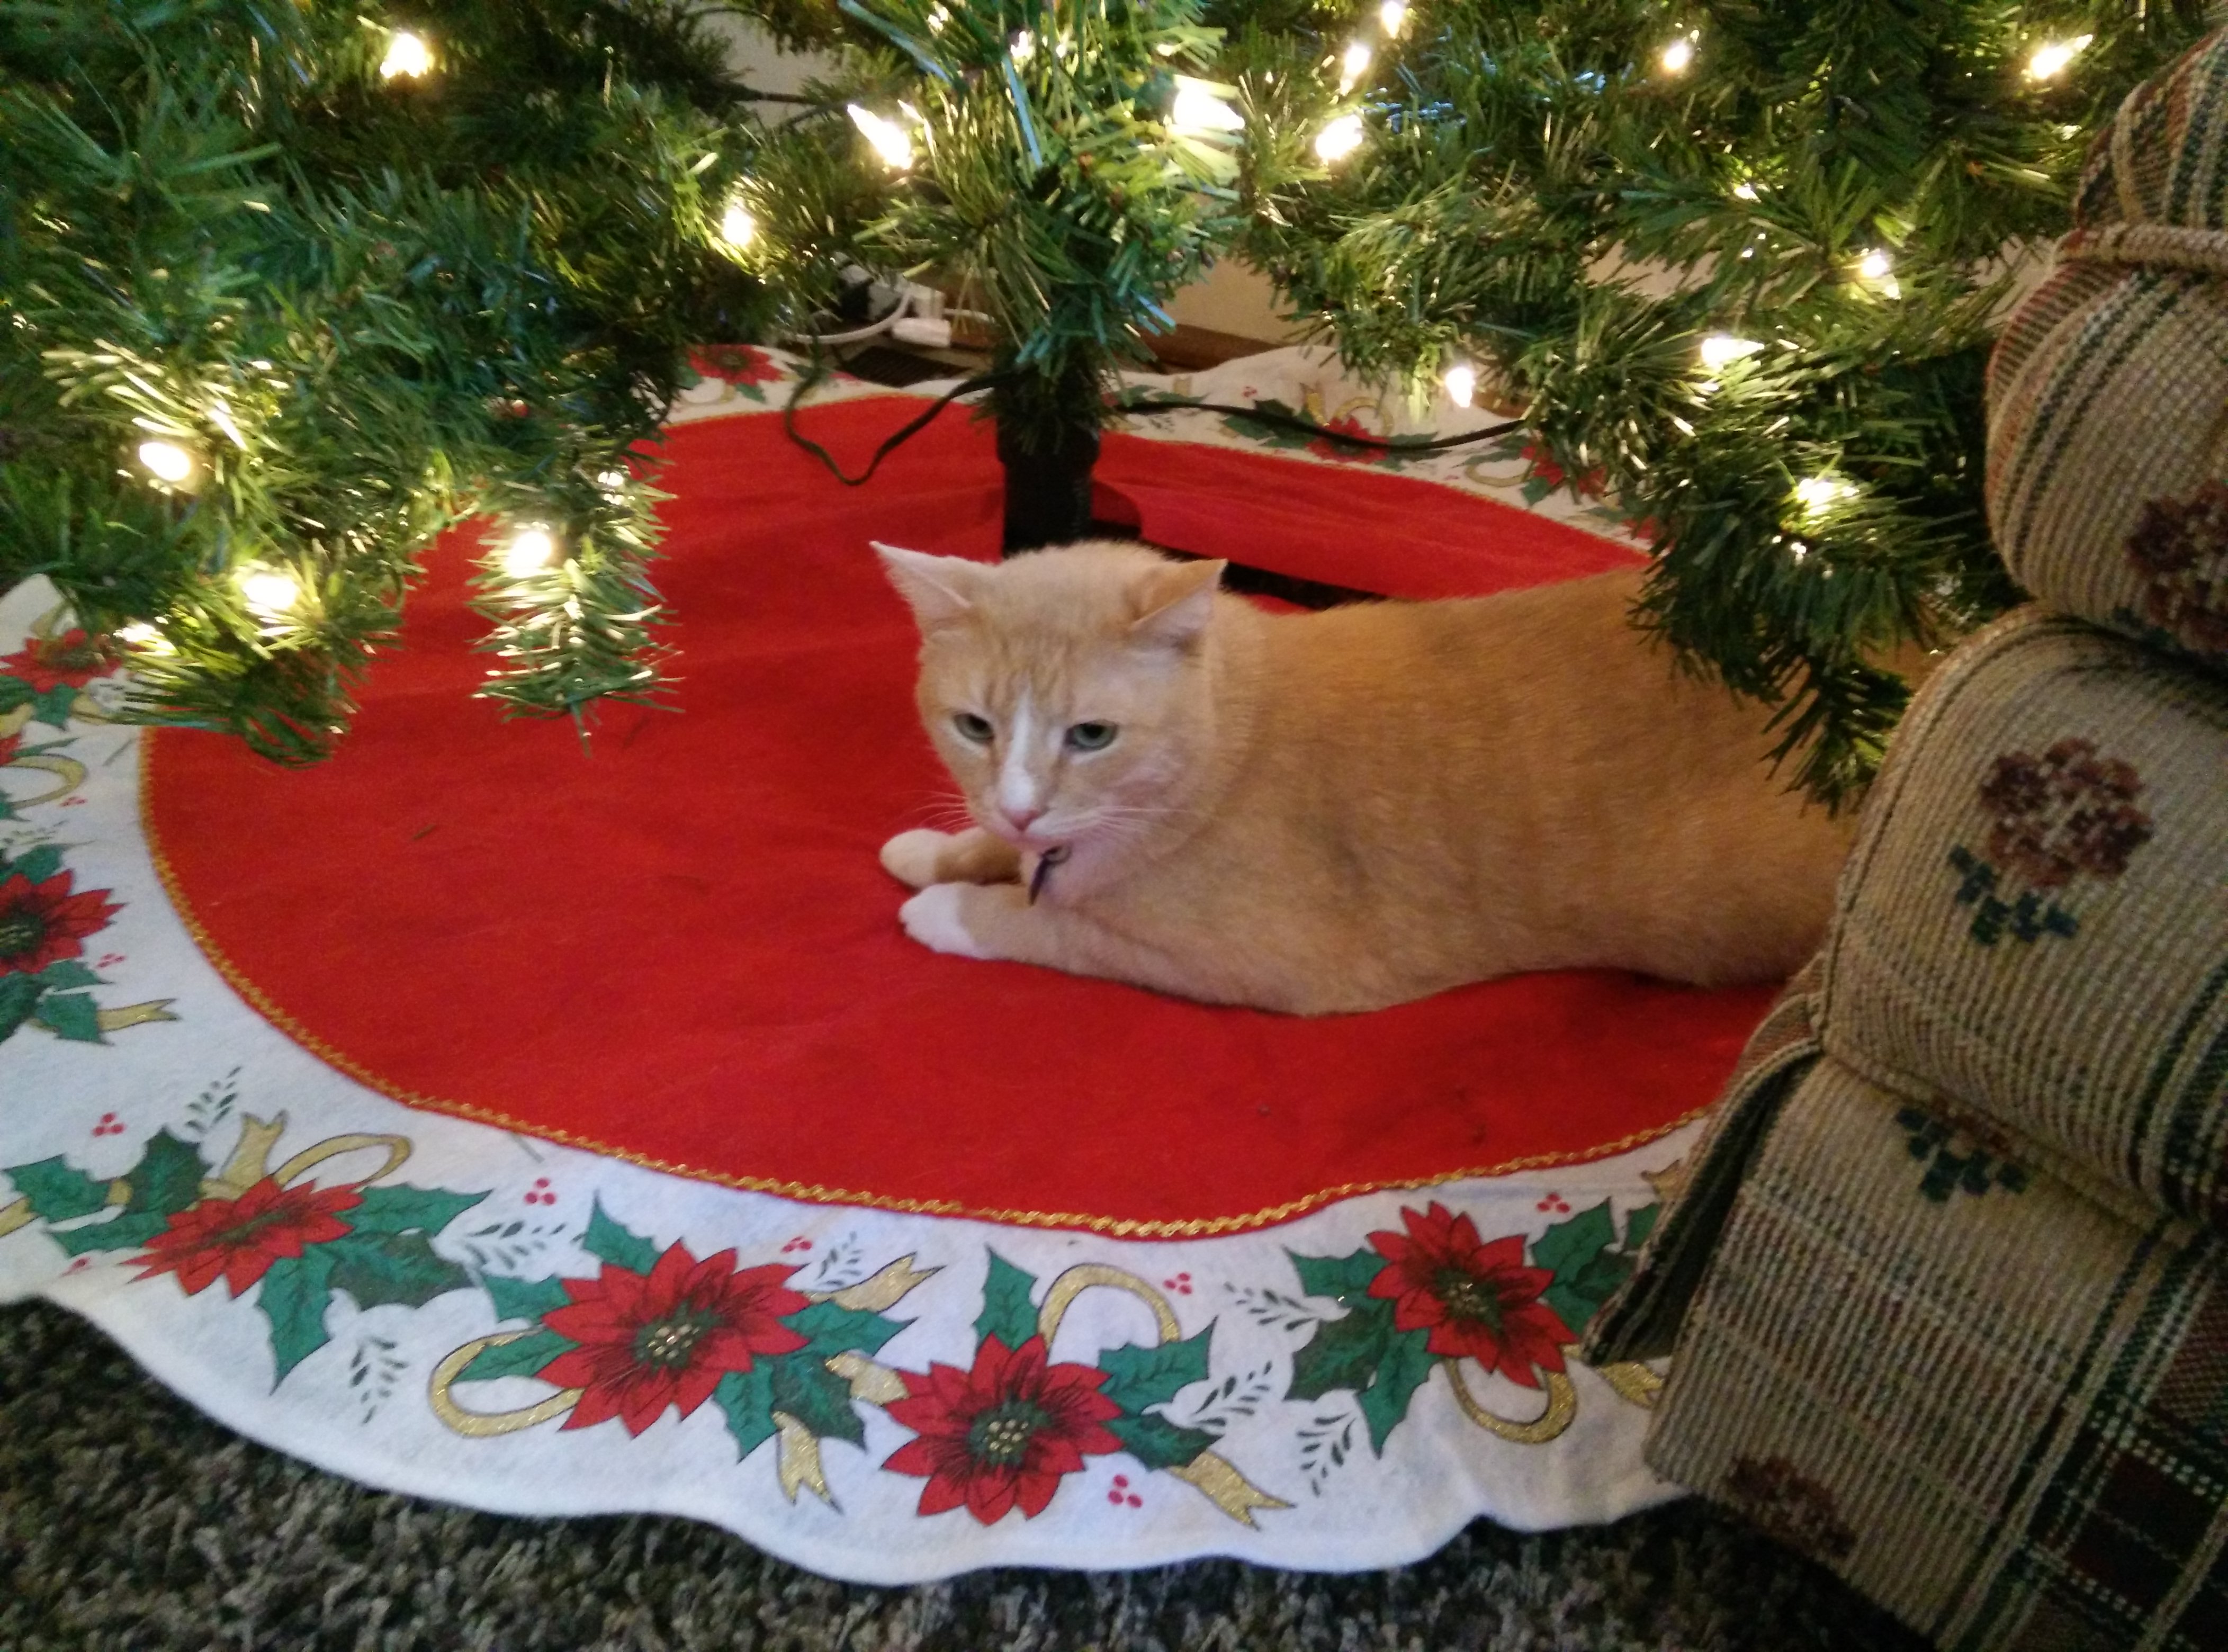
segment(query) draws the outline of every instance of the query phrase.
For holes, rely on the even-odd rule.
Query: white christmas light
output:
[[[1208,84],[1190,77],[1178,76],[1175,80],[1177,91],[1170,110],[1170,125],[1177,131],[1196,132],[1233,132],[1244,130],[1244,118],[1234,108],[1211,91]]]
[[[1732,192],[1737,198],[1752,202],[1757,199],[1757,193],[1752,183],[1744,182],[1736,185]]]
[[[624,490],[629,479],[626,473],[621,470],[612,469],[600,473],[597,478],[598,486],[607,493],[618,493]]]
[[[1677,75],[1684,73],[1691,64],[1694,54],[1694,46],[1691,38],[1681,37],[1666,45],[1659,54],[1659,65],[1667,74]]]
[[[1839,478],[1822,475],[1807,477],[1797,483],[1794,490],[1795,498],[1812,515],[1822,513],[1837,503],[1854,496],[1857,490],[1853,484]]]
[[[1334,163],[1353,153],[1363,143],[1364,132],[1362,121],[1359,113],[1349,113],[1339,117],[1328,123],[1315,140],[1314,147],[1318,157],[1327,163]]]
[[[1866,279],[1878,281],[1885,279],[1892,272],[1892,263],[1889,254],[1882,249],[1874,249],[1863,255],[1857,266],[1858,272]]]
[[[1024,64],[1033,56],[1035,47],[1034,38],[1030,31],[1025,29],[1018,32],[1012,40],[1009,49],[1011,59],[1016,65]]]
[[[196,459],[190,451],[179,445],[163,439],[150,439],[141,444],[137,451],[139,462],[156,477],[174,485],[182,484],[192,477],[197,468]]]
[[[1713,334],[1703,338],[1699,347],[1700,358],[1704,367],[1713,372],[1721,370],[1731,363],[1761,351],[1765,347],[1760,342],[1724,334]]]
[[[409,31],[397,29],[390,37],[388,48],[379,70],[382,80],[416,78],[429,72],[432,67],[430,48],[421,37]]]
[[[894,170],[904,171],[912,164],[913,152],[911,139],[904,129],[896,123],[859,105],[852,103],[846,107],[851,119],[886,164]]]
[[[1340,90],[1342,94],[1350,89],[1367,70],[1373,58],[1373,49],[1366,41],[1356,39],[1347,46],[1341,56],[1341,74]]]
[[[1471,407],[1476,387],[1477,378],[1476,368],[1468,362],[1457,362],[1448,368],[1443,376],[1443,384],[1450,400],[1457,407]]]
[[[754,239],[758,227],[755,217],[740,200],[730,201],[724,210],[720,225],[720,237],[731,248],[739,250],[747,247]]]
[[[1379,10],[1380,25],[1387,37],[1397,37],[1401,32],[1406,21],[1409,8],[1406,0],[1383,0]]]
[[[2073,59],[2093,42],[2093,35],[2084,35],[2067,41],[2050,42],[2038,47],[2030,56],[2026,72],[2028,78],[2036,80],[2048,80],[2062,74]]]
[[[160,655],[176,652],[175,645],[153,624],[144,622],[138,622],[120,628],[116,634],[118,639],[133,648],[147,653]]]
[[[505,575],[515,579],[522,579],[547,567],[556,556],[558,547],[554,535],[546,528],[537,524],[522,527],[513,537],[503,552],[503,566]]]
[[[280,620],[297,605],[302,594],[300,585],[291,575],[256,564],[242,569],[236,580],[247,607],[267,624]]]
[[[932,34],[940,34],[950,21],[951,14],[944,5],[938,3],[932,8],[927,16],[927,25]]]

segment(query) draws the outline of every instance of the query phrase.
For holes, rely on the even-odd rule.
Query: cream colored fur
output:
[[[1461,601],[1370,604],[1277,618],[1216,588],[1222,563],[1172,561],[1140,547],[1092,542],[988,565],[877,547],[922,627],[919,713],[978,825],[960,834],[908,830],[884,846],[883,865],[919,892],[900,910],[907,932],[938,951],[1028,962],[1204,1000],[1306,1014],[1366,1010],[1517,971],[1606,965],[1704,985],[1783,978],[1822,936],[1850,826],[1796,800],[1769,771],[1764,709],[1677,672],[1668,652],[1629,624],[1636,571]],[[1079,723],[1116,726],[1104,750],[1080,751],[1066,736]],[[969,740],[954,720],[964,714],[988,722],[989,740]],[[1056,859],[1034,905],[1026,889],[1048,850]]]

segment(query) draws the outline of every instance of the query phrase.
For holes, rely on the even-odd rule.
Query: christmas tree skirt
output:
[[[0,615],[0,1298],[38,1293],[86,1313],[176,1390],[239,1430],[363,1481],[510,1512],[654,1509],[700,1515],[827,1573],[887,1583],[1002,1562],[1119,1567],[1220,1552],[1307,1568],[1374,1567],[1418,1557],[1478,1514],[1527,1527],[1610,1518],[1669,1494],[1638,1461],[1654,1372],[1580,1367],[1568,1348],[1654,1218],[1651,1176],[1677,1158],[1767,995],[1689,992],[1600,972],[1518,977],[1371,1015],[1307,1021],[1177,1002],[1116,984],[931,954],[904,938],[874,849],[950,791],[913,719],[912,624],[866,547],[870,538],[983,558],[995,554],[999,483],[987,430],[951,413],[859,490],[843,490],[756,408],[778,366],[746,352],[725,358],[669,439],[675,711],[608,710],[586,748],[567,725],[504,723],[478,700],[462,541],[443,545],[337,758],[286,772],[214,736],[111,724],[117,679],[35,581]],[[1101,504],[1159,541],[1311,579],[1420,596],[1574,576],[1634,554],[1509,451],[1359,464],[1175,412],[1107,445]],[[1193,392],[1321,407],[1357,396],[1315,358],[1287,351]],[[850,387],[804,425],[855,464],[912,407]]]

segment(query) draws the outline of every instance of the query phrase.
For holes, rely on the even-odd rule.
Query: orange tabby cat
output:
[[[907,932],[938,951],[1034,963],[1199,999],[1305,1014],[1367,1010],[1515,971],[1607,965],[1704,985],[1783,978],[1821,940],[1851,828],[1789,795],[1768,768],[1764,709],[1678,673],[1669,653],[1628,624],[1637,570],[1463,601],[1376,603],[1277,618],[1217,588],[1222,562],[1175,562],[1141,547],[1098,542],[1037,553],[996,566],[876,547],[924,634],[917,703],[978,825],[965,832],[903,831],[880,851],[885,868],[918,891],[900,912]]]

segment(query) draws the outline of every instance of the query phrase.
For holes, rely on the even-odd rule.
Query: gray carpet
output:
[[[1426,1563],[1383,1572],[1328,1578],[1213,1560],[1133,1573],[1073,1574],[1007,1570],[906,1589],[836,1585],[767,1558],[720,1531],[680,1520],[643,1517],[535,1521],[492,1516],[357,1488],[239,1439],[158,1388],[99,1333],[61,1310],[37,1303],[0,1309],[0,1652],[158,1652],[169,1649],[498,1649],[502,1652],[1420,1652],[1487,1648],[1497,1652],[1923,1652],[1923,1646],[1821,1571],[1692,1502],[1600,1527],[1525,1537],[1480,1523]]]

